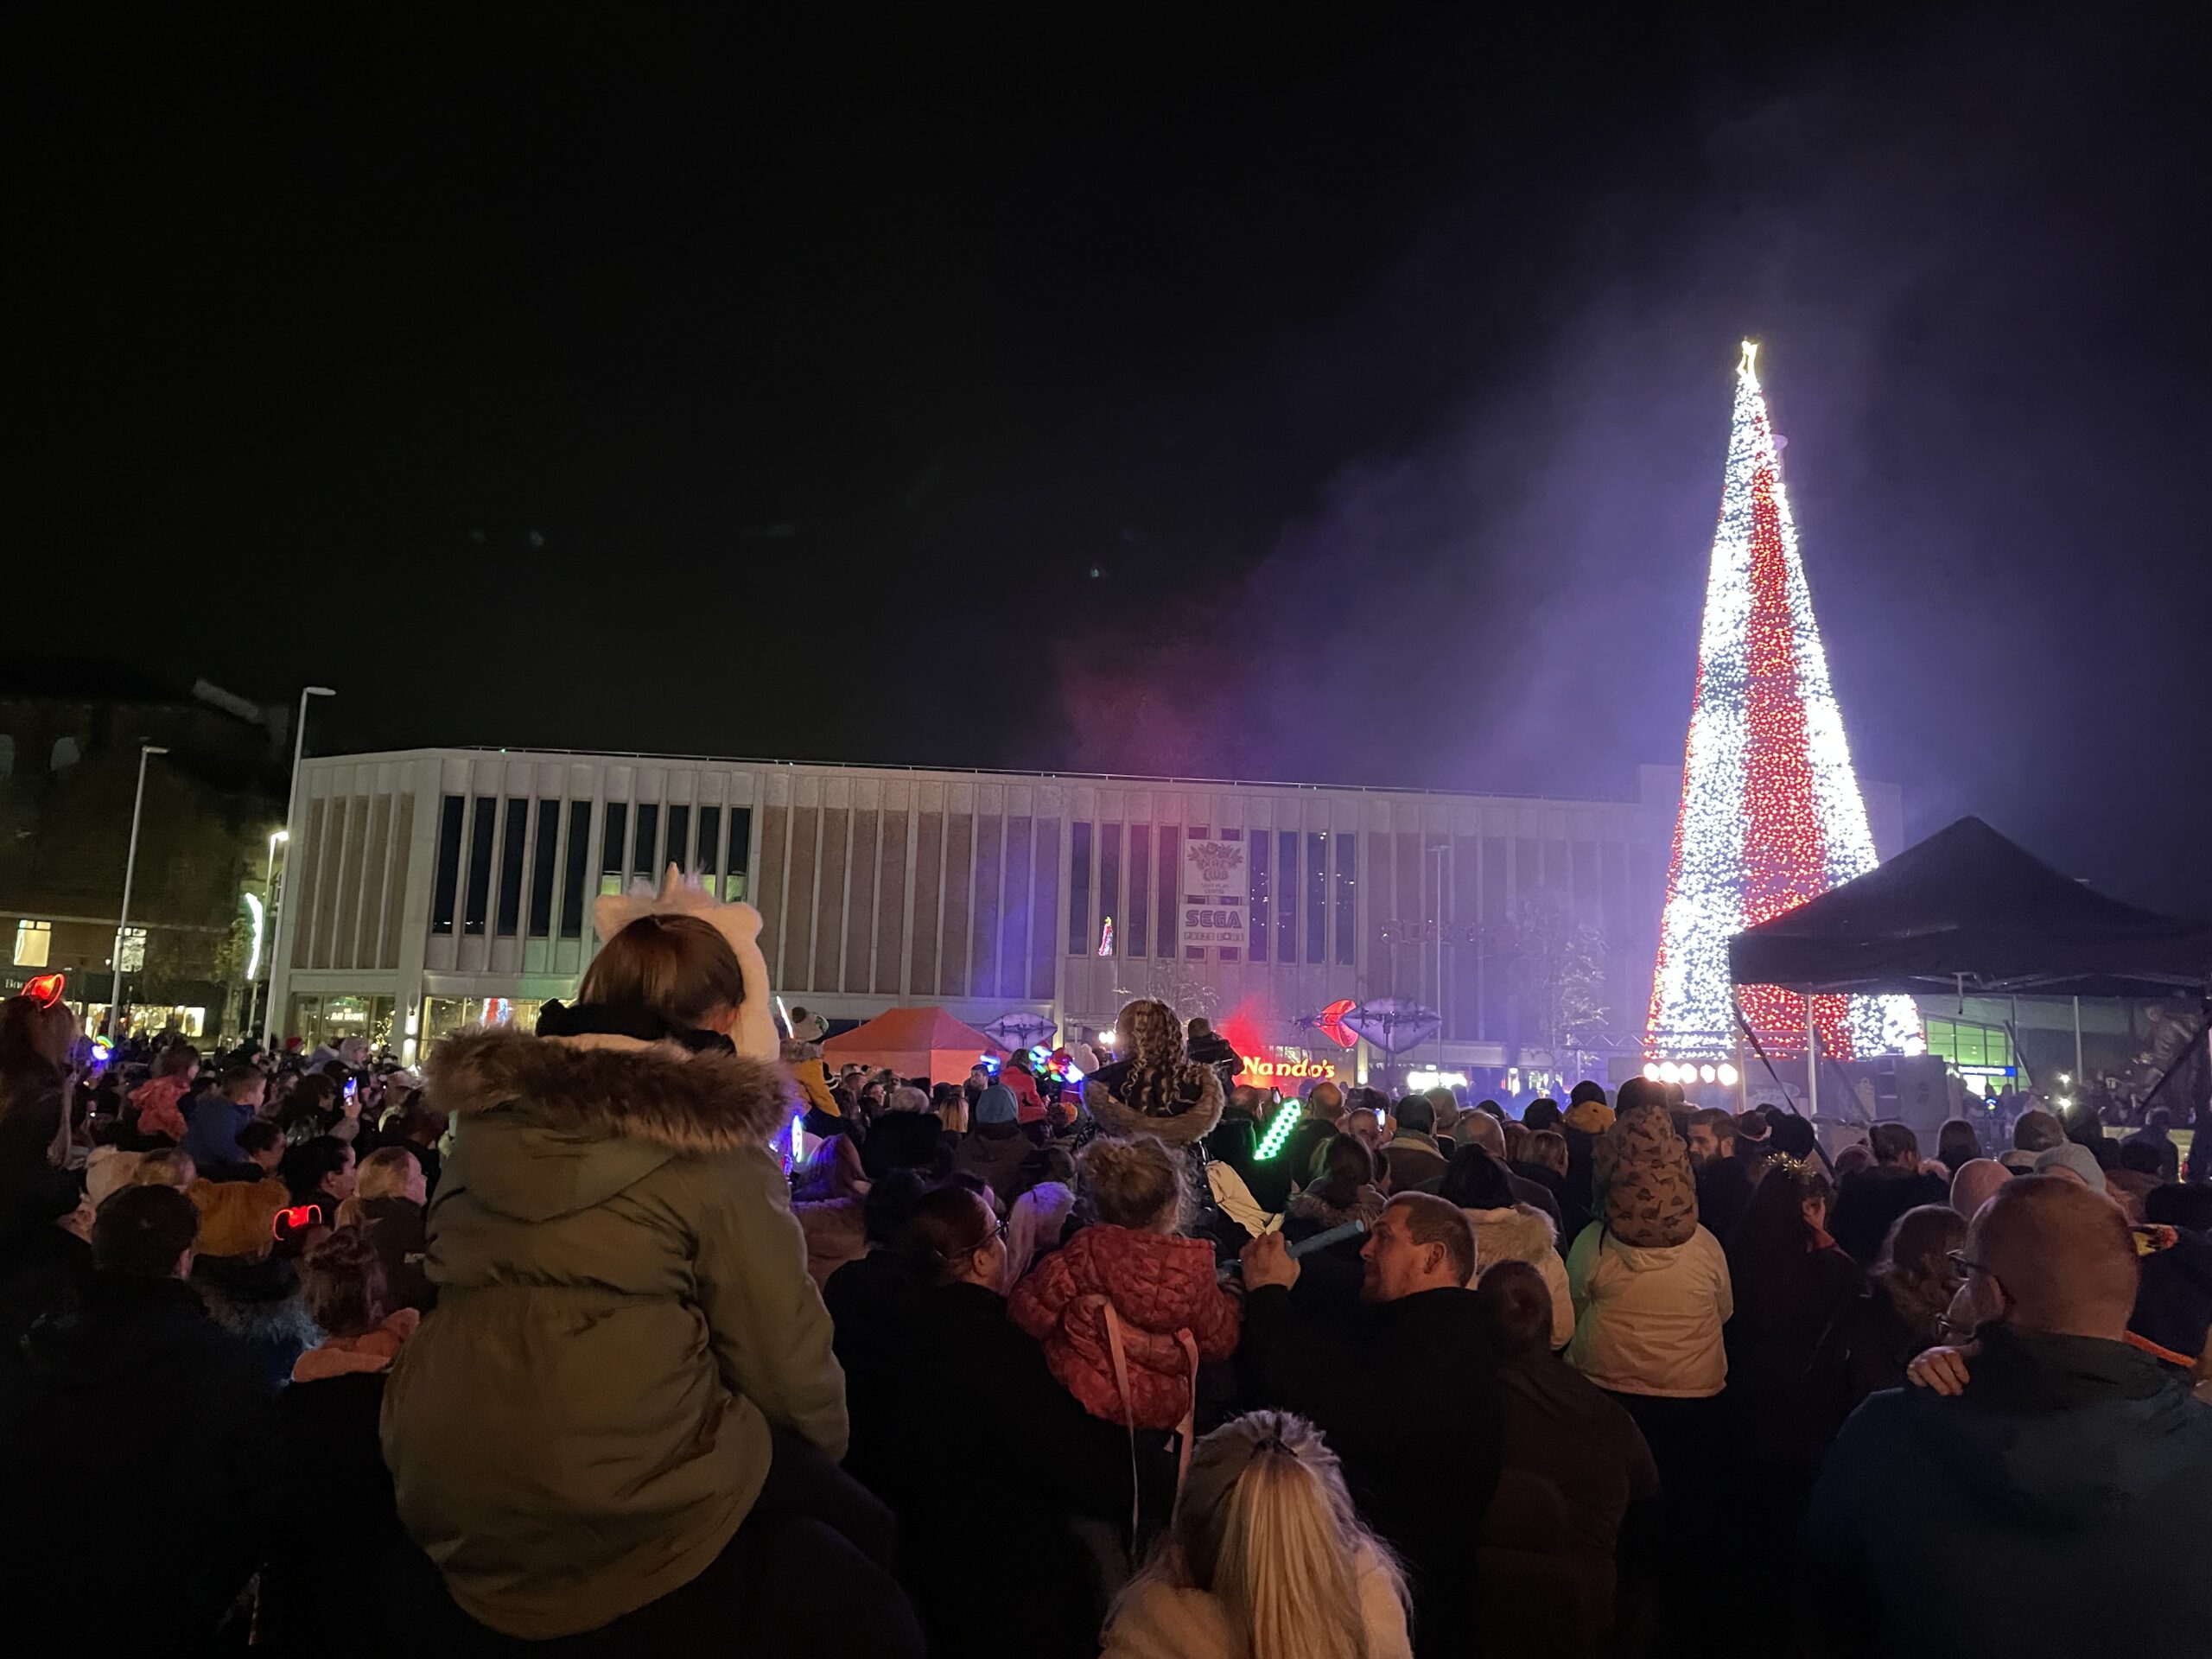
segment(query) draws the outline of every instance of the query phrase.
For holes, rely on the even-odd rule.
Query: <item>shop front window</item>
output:
[[[461,1032],[508,1026],[521,1031],[534,1031],[544,1004],[543,999],[526,999],[433,996],[426,999],[423,1020],[423,1046],[426,1051],[445,1037]]]

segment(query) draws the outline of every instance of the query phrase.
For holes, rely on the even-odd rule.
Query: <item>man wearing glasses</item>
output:
[[[2212,1535],[2212,1409],[2193,1400],[2182,1381],[2126,1338],[2139,1274],[2132,1234],[2113,1205],[2072,1180],[2039,1175],[2011,1181],[1975,1217],[1958,1262],[1964,1277],[1946,1321],[1961,1357],[1936,1384],[1872,1395],[1848,1421],[1828,1453],[1811,1503],[1805,1548],[1825,1586],[1814,1620],[1828,1652],[2034,1656],[2108,1650],[2133,1659],[2204,1654],[2212,1637],[2212,1578],[2203,1554]]]

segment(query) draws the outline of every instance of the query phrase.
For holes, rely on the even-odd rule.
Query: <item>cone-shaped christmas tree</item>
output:
[[[1720,514],[1712,552],[1694,707],[1647,1035],[1651,1052],[1677,1058],[1719,1058],[1735,1047],[1726,943],[1733,933],[1792,908],[1878,862],[1810,601],[1765,404],[1755,368],[1757,345],[1745,341],[1739,367]],[[1916,1045],[1920,1027],[1915,1006],[1905,997],[1818,997],[1814,1012],[1824,1050],[1840,1057],[1900,1051]],[[1781,1035],[1803,1030],[1802,1001],[1773,988],[1744,987],[1740,1000],[1754,1031]]]

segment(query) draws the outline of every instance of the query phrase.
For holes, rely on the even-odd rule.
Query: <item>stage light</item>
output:
[[[1672,1084],[1677,1082],[1680,1073],[1680,1067],[1672,1060],[1662,1061],[1659,1069],[1659,1078],[1662,1083]]]
[[[1701,1064],[1698,1069],[1698,1076],[1702,1082],[1709,1084],[1717,1080],[1717,1069],[1713,1064]]]
[[[1740,1073],[1732,1063],[1723,1062],[1717,1068],[1719,1082],[1724,1085],[1733,1086],[1739,1081]]]
[[[1661,1067],[1656,1062],[1647,1062],[1643,1068],[1643,1075],[1646,1080],[1656,1082],[1661,1080]]]

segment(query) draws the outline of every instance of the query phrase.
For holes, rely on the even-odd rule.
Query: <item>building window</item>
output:
[[[1099,870],[1100,938],[1103,944],[1105,925],[1113,919],[1120,903],[1123,826],[1116,822],[1101,824],[1099,831]],[[1112,954],[1124,956],[1132,954],[1124,926],[1122,938],[1115,942]],[[1124,923],[1129,919],[1125,912]]]
[[[698,808],[697,848],[696,865],[702,886],[710,895],[719,898],[721,894],[721,809],[715,805],[702,805]]]
[[[1276,836],[1278,859],[1275,873],[1276,960],[1294,963],[1298,959],[1296,925],[1299,893],[1298,880],[1300,835],[1294,830],[1280,830]]]
[[[688,874],[693,873],[696,868],[690,848],[690,808],[687,805],[671,805],[668,810],[668,858]]]
[[[1325,963],[1329,892],[1328,837],[1325,833],[1309,833],[1306,837],[1306,963]]]
[[[657,854],[659,826],[659,809],[657,804],[639,804],[637,808],[637,822],[632,868],[634,874],[645,878],[658,887]]]
[[[448,936],[453,932],[458,893],[461,849],[465,800],[461,795],[448,794],[442,797],[433,888],[432,933]]]
[[[470,936],[480,936],[486,931],[496,825],[497,798],[476,797],[470,834],[470,852],[467,888],[464,901],[464,932]]]
[[[521,923],[520,913],[524,871],[524,867],[529,819],[529,800],[512,798],[506,800],[503,822],[499,890],[496,929],[499,938],[515,938]]]
[[[1357,920],[1356,834],[1341,831],[1335,836],[1336,849],[1335,881],[1336,933],[1335,961],[1341,966],[1354,963]]]
[[[531,856],[531,906],[528,930],[531,938],[549,938],[556,879],[560,802],[542,798],[537,804],[536,840]]]
[[[726,901],[739,901],[747,898],[749,888],[749,869],[751,808],[733,806],[730,810],[728,851],[724,864],[725,878],[721,896]]]
[[[1250,959],[1257,963],[1268,960],[1268,931],[1269,925],[1269,880],[1273,838],[1269,833],[1262,830],[1252,836],[1249,850],[1250,877],[1249,906],[1248,926],[1248,950]]]
[[[600,893],[601,896],[619,895],[624,885],[624,864],[630,806],[627,802],[610,802],[607,804],[602,842]]]
[[[18,967],[44,969],[49,963],[52,932],[50,921],[22,919],[17,922],[14,953],[14,964]]]
[[[569,803],[568,839],[559,936],[563,939],[577,939],[582,937],[589,857],[589,834],[592,810],[592,803],[580,800]]]
[[[1126,918],[1127,956],[1141,958],[1149,955],[1150,922],[1151,825],[1129,825],[1129,861],[1128,912]]]
[[[1155,947],[1158,955],[1171,960],[1179,954],[1180,868],[1182,831],[1174,826],[1161,826],[1159,832],[1158,861],[1159,927]]]
[[[1070,826],[1070,878],[1067,951],[1071,956],[1085,956],[1089,948],[1093,829],[1089,822],[1074,822]]]

